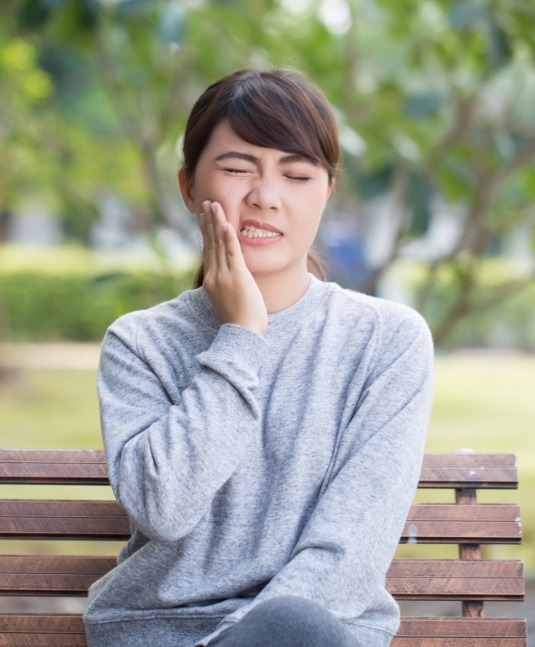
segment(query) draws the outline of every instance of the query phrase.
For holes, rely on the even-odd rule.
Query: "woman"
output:
[[[98,381],[104,442],[113,492],[131,519],[132,537],[119,556],[118,566],[91,587],[86,624],[89,646],[286,646],[387,647],[398,626],[399,611],[383,584],[417,485],[431,400],[432,347],[428,328],[418,314],[404,306],[362,295],[319,280],[308,272],[309,253],[340,162],[335,120],[322,94],[296,71],[241,70],[211,85],[195,103],[185,129],[179,184],[185,206],[199,218],[204,248],[198,287],[152,309],[123,316],[111,326],[104,341]]]

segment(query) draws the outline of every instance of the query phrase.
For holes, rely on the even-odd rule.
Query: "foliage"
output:
[[[27,186],[22,175],[25,168],[33,169],[28,175],[38,187],[42,170],[32,165],[32,153],[34,149],[35,127],[34,116],[41,110],[44,103],[53,91],[53,83],[49,76],[36,64],[37,53],[34,47],[21,37],[9,37],[4,26],[0,22],[0,64],[2,82],[3,108],[0,117],[0,144],[4,151],[9,151],[9,155],[3,155],[0,159],[0,204],[4,209],[10,197],[25,190]]]
[[[525,283],[523,270],[503,258],[494,258],[484,259],[477,267],[477,285],[473,292],[474,308],[466,314],[441,346],[445,349],[466,348],[515,348],[529,352],[535,352],[535,285]],[[452,306],[459,299],[459,292],[462,288],[462,268],[443,266],[437,272],[435,287],[429,302],[427,320],[432,329],[438,330]],[[426,267],[420,263],[404,261],[398,261],[391,266],[385,277],[386,284],[393,279],[397,282],[401,281],[408,293],[405,300],[415,303],[426,279]],[[497,293],[500,305],[499,309],[495,307]]]
[[[192,285],[192,274],[181,274],[177,276],[159,271],[146,269],[118,270],[106,267],[92,260],[87,253],[80,251],[66,255],[62,261],[40,267],[36,265],[6,264],[0,268],[0,278],[7,318],[8,338],[13,341],[88,340],[99,341],[113,320],[124,313],[149,307],[165,300],[171,299]]]
[[[431,247],[425,258],[427,270],[417,305],[426,316],[431,316],[442,269],[457,274],[458,291],[434,328],[438,343],[444,343],[462,319],[478,307],[479,262],[514,228],[523,227],[533,247],[535,243],[535,170],[535,123],[531,117],[535,88],[534,6],[518,0],[429,0],[419,3],[400,3],[393,0],[189,0],[3,0],[7,17],[0,32],[0,59],[9,94],[0,123],[0,145],[11,152],[0,182],[0,202],[12,208],[30,192],[41,192],[54,202],[73,235],[84,239],[106,191],[121,195],[135,218],[142,212],[146,223],[165,222],[177,229],[186,240],[194,240],[193,222],[181,208],[176,195],[176,147],[189,107],[202,87],[220,75],[244,65],[291,65],[305,70],[325,91],[338,115],[344,154],[344,176],[339,182],[332,210],[353,213],[362,230],[372,227],[377,215],[368,205],[379,197],[390,200],[386,252],[373,266],[363,290],[373,292],[392,263],[408,250],[411,242],[429,233],[439,203],[457,207],[457,236],[446,245]],[[491,295],[496,308],[506,296],[508,283],[503,283]],[[533,284],[535,271],[531,265],[521,280]]]

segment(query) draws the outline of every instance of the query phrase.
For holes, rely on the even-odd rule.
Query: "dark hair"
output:
[[[242,139],[254,145],[269,148],[276,148],[285,152],[298,154],[325,168],[332,183],[339,169],[340,151],[336,122],[332,111],[323,94],[303,74],[294,70],[277,68],[269,70],[244,69],[223,77],[208,87],[194,104],[188,119],[183,139],[183,167],[189,180],[193,178],[199,159],[214,129],[223,119],[227,119],[232,130]],[[326,274],[323,263],[316,254],[310,253],[308,259],[308,269],[324,279]],[[201,286],[204,273],[202,265],[195,278],[195,287]]]

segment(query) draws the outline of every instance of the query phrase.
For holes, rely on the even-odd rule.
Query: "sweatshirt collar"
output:
[[[322,281],[313,275],[309,273],[310,281],[306,291],[296,302],[284,309],[268,315],[268,327],[266,335],[270,336],[274,332],[292,328],[303,324],[304,320],[311,315],[319,304],[324,294],[329,291],[332,284]],[[189,303],[193,306],[197,301],[196,314],[201,320],[211,328],[217,329],[220,324],[213,310],[206,291],[202,287],[190,292],[192,298]]]

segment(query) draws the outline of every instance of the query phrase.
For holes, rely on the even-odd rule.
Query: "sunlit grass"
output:
[[[464,353],[436,357],[436,392],[429,434],[429,447],[436,451],[447,450],[453,447],[470,447],[479,451],[514,451],[519,455],[521,468],[530,464],[535,468],[535,396],[535,356],[527,355],[476,353]]]
[[[43,369],[27,370],[21,369],[8,385],[3,385],[0,395],[0,443],[2,447],[39,448],[93,448],[101,446],[95,370],[47,370]]]

